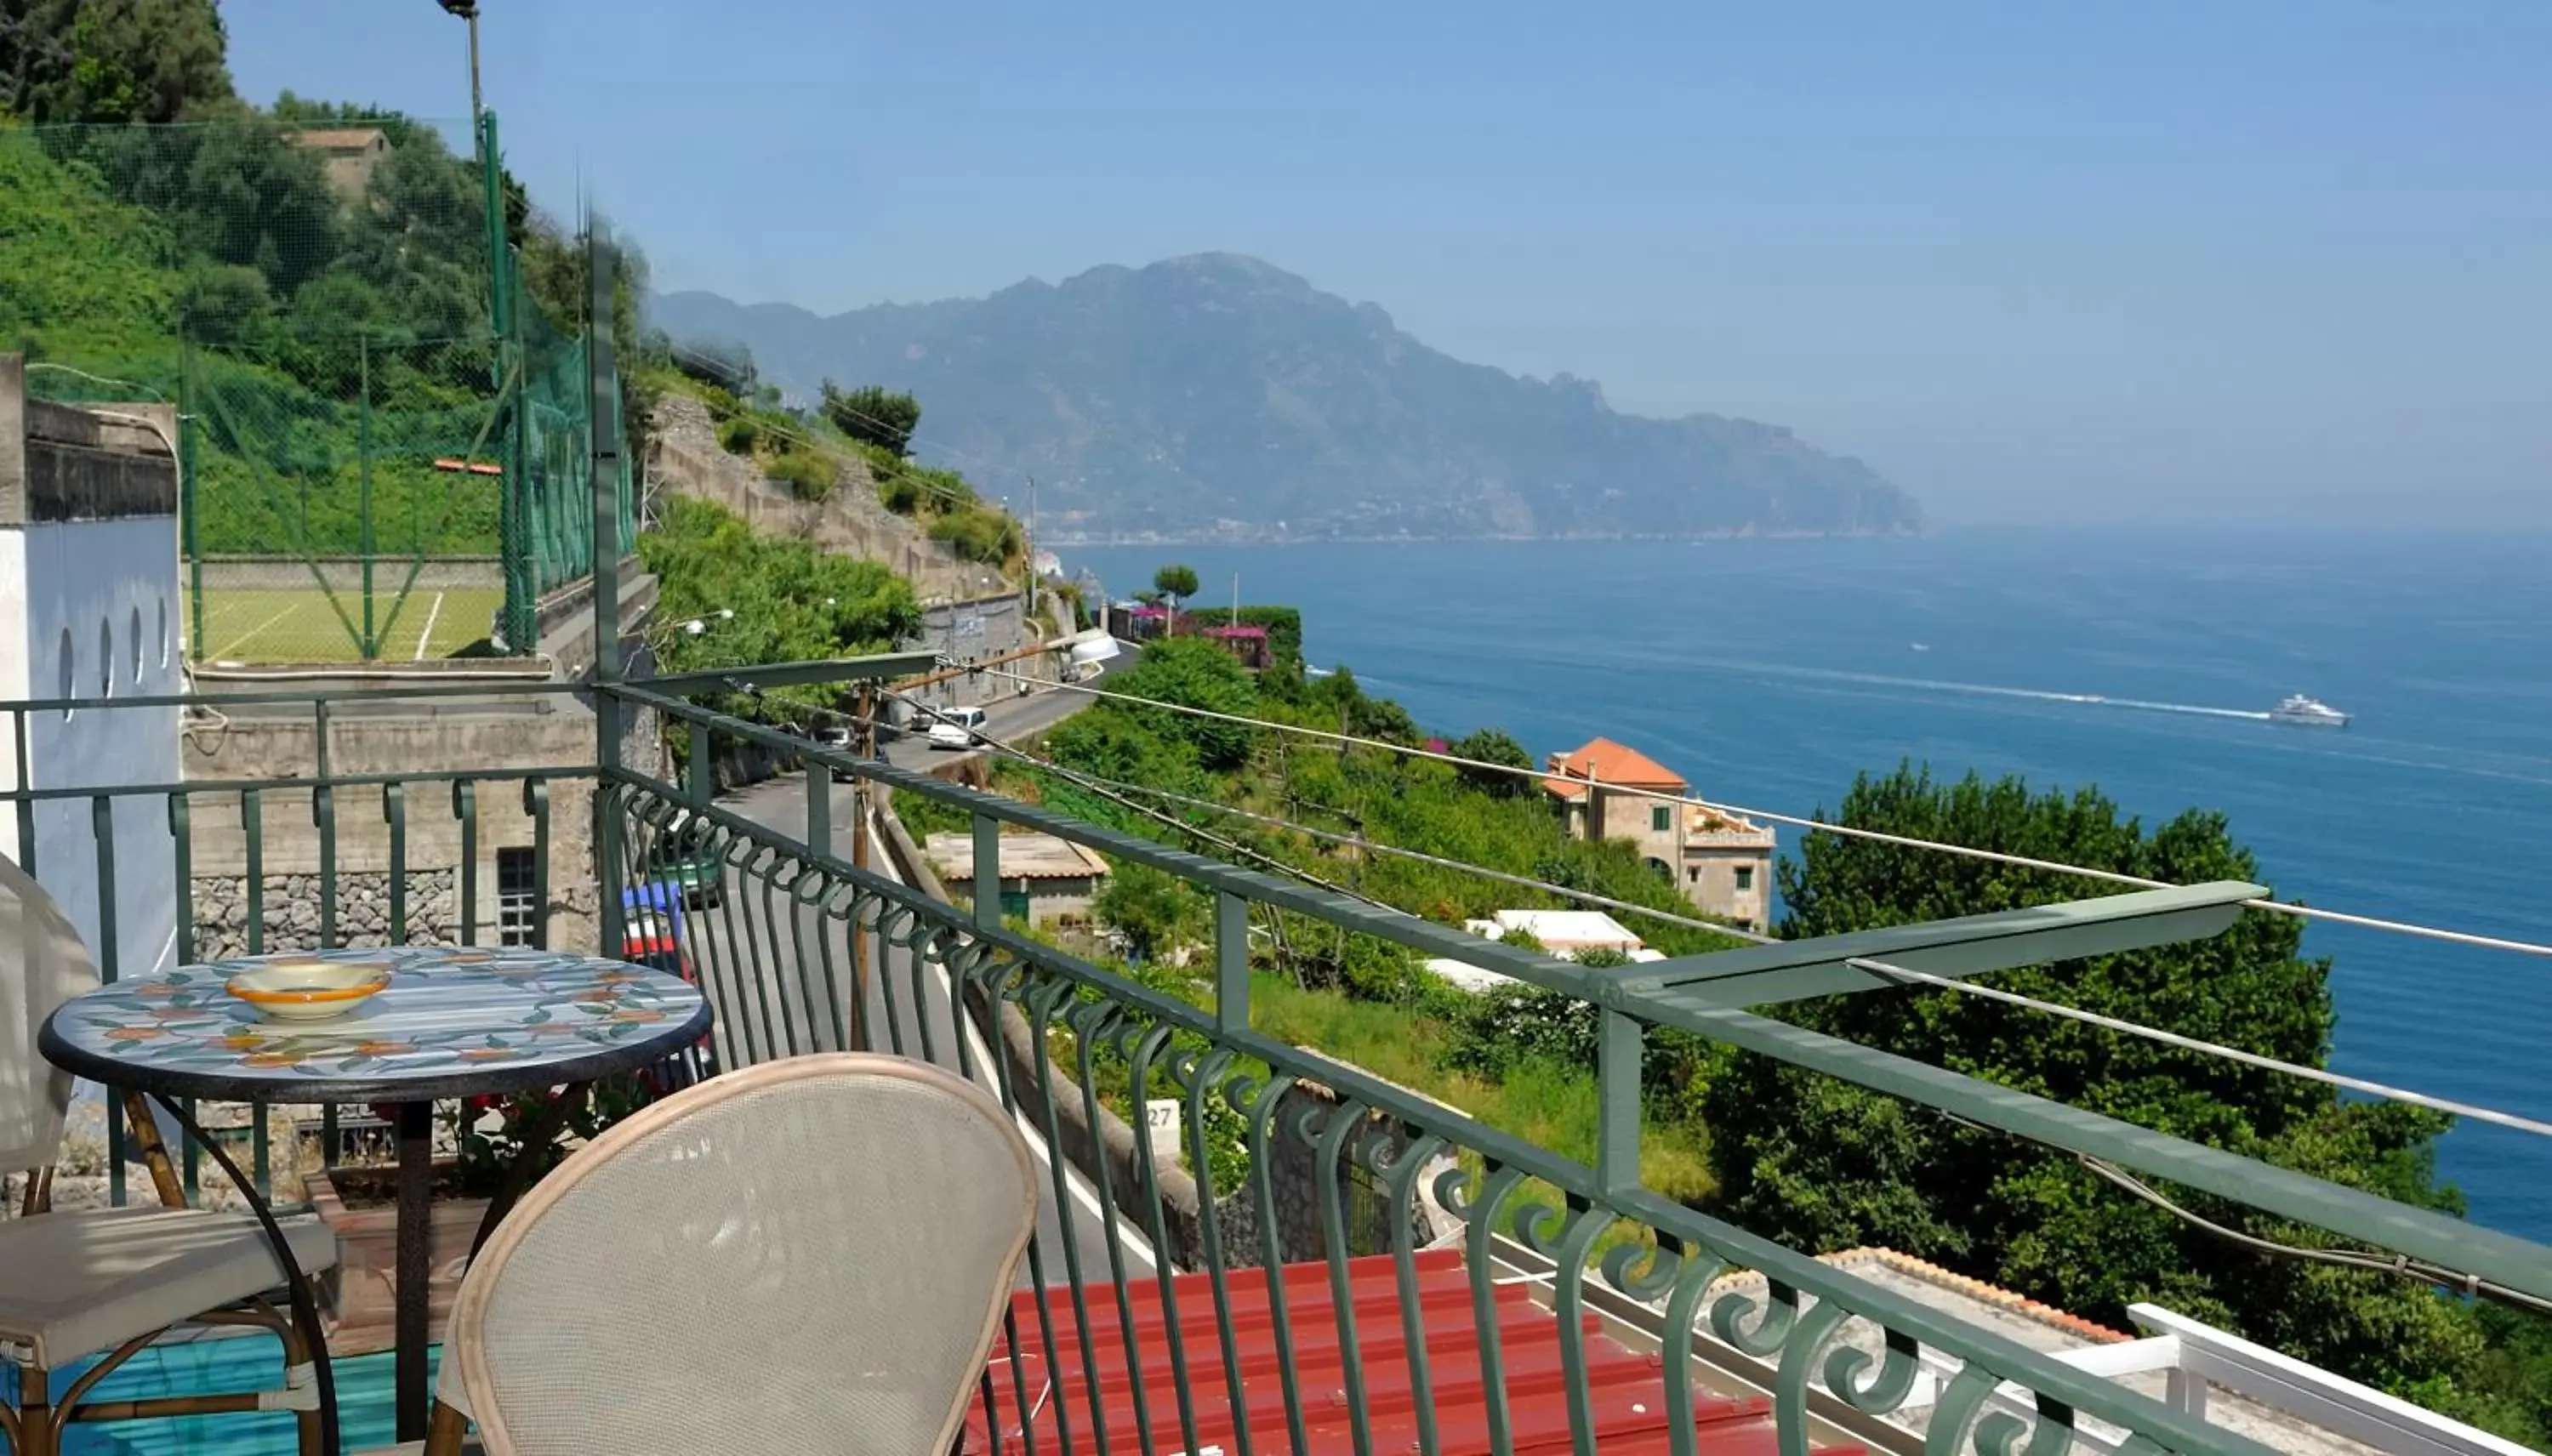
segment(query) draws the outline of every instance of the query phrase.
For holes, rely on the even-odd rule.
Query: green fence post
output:
[[[999,929],[1002,923],[1002,883],[1000,859],[1001,824],[991,816],[979,813],[972,817],[973,883],[973,919],[978,928]]]
[[[1215,948],[1216,979],[1216,1012],[1218,1029],[1227,1033],[1249,1028],[1248,918],[1248,899],[1228,891],[1218,891]]]
[[[613,811],[612,778],[621,768],[621,704],[614,689],[621,678],[618,560],[596,561],[592,582],[595,691],[593,698],[601,773],[593,797],[595,823],[591,841],[594,848],[601,954],[618,956],[625,945],[623,903],[617,878],[621,861],[618,817]],[[597,224],[587,229],[588,272],[595,307],[608,311],[614,263]],[[610,356],[607,338],[587,352],[587,402],[607,384]],[[618,437],[588,431],[593,481],[604,479],[606,464],[618,460]],[[612,504],[596,482],[589,507],[598,521]],[[705,731],[695,726],[691,732],[695,748],[704,747]]]
[[[489,314],[493,336],[492,366],[495,411],[512,411],[498,450],[499,559],[503,588],[502,623],[508,651],[528,655],[536,646],[531,641],[531,605],[521,573],[524,534],[520,496],[524,465],[520,450],[523,388],[519,360],[520,349],[503,205],[497,116],[489,110],[479,117],[478,143],[488,254]]]
[[[378,659],[378,639],[375,625],[373,591],[374,540],[372,514],[372,450],[368,337],[359,332],[359,457],[358,549],[364,613],[359,655],[367,662]]]
[[[194,461],[196,443],[195,418],[194,360],[190,341],[180,338],[179,408],[177,418],[181,503],[181,534],[189,583],[190,617],[189,657],[199,663],[205,658],[204,625],[205,617],[202,561],[198,535],[196,478]]]
[[[1642,1061],[1644,1049],[1644,1029],[1638,1020],[1617,1010],[1604,1008],[1599,1025],[1597,1055],[1599,1117],[1596,1169],[1601,1188],[1608,1196],[1620,1196],[1641,1187]]]

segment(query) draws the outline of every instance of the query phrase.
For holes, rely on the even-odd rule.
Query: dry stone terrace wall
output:
[[[356,949],[398,944],[460,945],[459,877],[453,868],[408,872],[404,933],[391,935],[392,878],[385,872],[350,872],[337,876],[334,937],[326,943]],[[309,950],[322,947],[322,878],[315,873],[266,877],[258,920],[264,932],[257,945],[264,951]],[[249,880],[244,876],[196,876],[192,881],[195,957],[204,961],[250,954]]]

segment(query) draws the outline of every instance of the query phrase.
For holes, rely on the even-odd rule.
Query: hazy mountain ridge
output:
[[[1210,253],[1134,268],[1102,265],[1053,285],[1030,279],[984,298],[871,307],[827,318],[785,304],[742,305],[699,291],[653,298],[652,317],[678,339],[743,342],[766,377],[811,398],[821,378],[912,390],[925,407],[917,453],[966,468],[989,490],[1018,496],[1023,484],[992,466],[1035,474],[1043,536],[1053,540],[1153,535],[1314,539],[1347,537],[1822,535],[1902,533],[1920,528],[1919,506],[1858,460],[1818,452],[1782,427],[1704,414],[1661,420],[1613,412],[1593,382],[1560,375],[1544,381],[1451,359],[1401,332],[1379,306],[1349,302],[1256,259]]]

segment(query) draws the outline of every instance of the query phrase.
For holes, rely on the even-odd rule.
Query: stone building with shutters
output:
[[[1654,873],[1676,884],[1687,899],[1708,915],[1760,930],[1770,919],[1772,830],[1690,799],[1690,786],[1682,777],[1636,750],[1599,736],[1574,751],[1550,755],[1542,787],[1559,809],[1568,832],[1573,838],[1629,841]]]

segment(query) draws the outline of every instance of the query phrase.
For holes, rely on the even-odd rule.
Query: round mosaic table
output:
[[[186,1112],[183,1100],[397,1104],[398,1161],[395,1362],[398,1439],[422,1439],[426,1424],[432,1101],[593,1082],[611,1074],[659,1065],[697,1043],[710,1026],[710,1010],[696,988],[672,975],[616,961],[544,951],[403,947],[248,957],[193,965],[105,985],[58,1006],[39,1033],[42,1055],[58,1067],[108,1086],[151,1093],[226,1168],[276,1242],[278,1260],[292,1278],[295,1306],[312,1304],[306,1284],[262,1196]],[[226,990],[229,977],[259,965],[312,960],[379,966],[390,972],[388,987],[343,1015],[323,1020],[270,1020]],[[333,1384],[324,1350],[318,1357],[328,1451],[339,1449]],[[487,1207],[480,1243],[519,1194],[519,1179],[511,1179]],[[554,1127],[524,1130],[527,1147],[555,1135]]]

